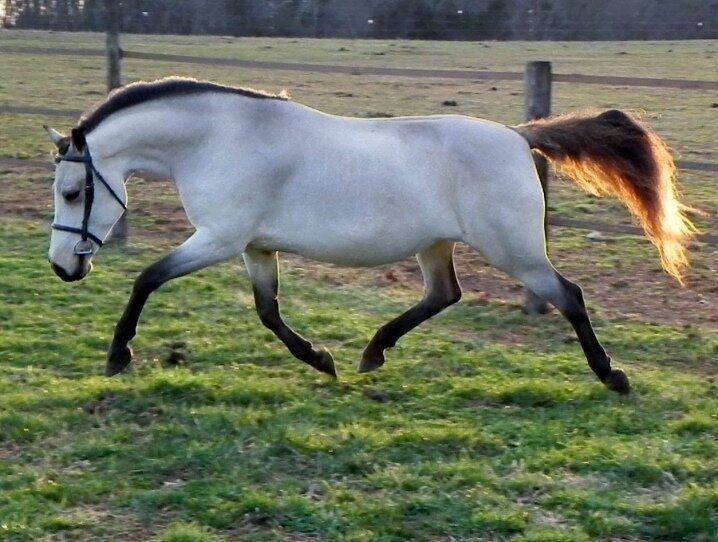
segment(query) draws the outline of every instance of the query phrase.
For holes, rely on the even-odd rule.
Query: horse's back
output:
[[[254,206],[242,208],[255,232],[250,246],[298,253],[314,259],[349,265],[375,265],[410,256],[439,240],[462,240],[468,223],[476,213],[491,213],[519,191],[511,174],[518,163],[525,165],[531,159],[527,144],[519,135],[503,125],[460,116],[411,117],[387,119],[357,119],[327,115],[293,103],[264,103],[270,113],[261,127],[253,132],[254,139],[242,138],[244,148],[235,167],[242,187],[253,186],[252,195],[235,193],[234,201],[251,199]]]

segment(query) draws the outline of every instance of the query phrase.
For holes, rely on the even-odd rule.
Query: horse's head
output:
[[[92,268],[91,260],[125,209],[126,194],[121,173],[116,172],[107,164],[96,164],[82,132],[76,129],[68,137],[46,126],[47,133],[58,149],[53,187],[54,195],[54,219],[49,251],[49,260],[55,273],[65,281],[75,281],[84,278]]]

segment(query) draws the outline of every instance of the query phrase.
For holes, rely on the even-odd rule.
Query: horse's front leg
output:
[[[128,343],[135,335],[141,312],[150,294],[169,280],[183,276],[236,256],[241,252],[235,243],[225,245],[219,242],[208,231],[199,230],[170,254],[145,269],[136,280],[127,305],[115,328],[114,336],[108,354],[105,372],[106,376],[113,376],[125,369],[132,359],[132,351]]]
[[[252,284],[257,312],[262,323],[276,335],[296,358],[308,364],[318,370],[336,378],[336,372],[332,356],[325,348],[314,349],[312,343],[303,338],[288,326],[282,319],[277,298],[279,286],[277,253],[272,251],[248,250],[243,256]]]

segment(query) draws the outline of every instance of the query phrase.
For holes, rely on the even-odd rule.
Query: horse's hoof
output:
[[[630,384],[625,372],[619,369],[613,369],[608,377],[603,381],[607,388],[621,394],[628,394],[630,391]]]
[[[109,377],[114,376],[120,373],[129,365],[132,360],[132,349],[126,345],[121,347],[111,347],[107,359],[105,370],[105,376]]]
[[[358,368],[358,373],[366,373],[374,371],[380,368],[385,363],[385,359],[382,353],[378,356],[371,356],[363,355]]]
[[[311,365],[316,369],[336,379],[337,375],[333,357],[328,350],[321,348],[316,351],[317,357]]]

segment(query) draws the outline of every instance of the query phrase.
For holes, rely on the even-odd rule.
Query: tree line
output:
[[[377,38],[480,40],[536,40],[669,39],[718,38],[718,2],[702,0],[674,0],[667,2],[652,0],[531,0],[367,0],[361,3],[354,0],[0,0],[5,2],[4,27],[78,31],[104,31],[107,27],[108,1],[112,1],[120,14],[121,31],[132,33],[210,34],[215,35]]]

